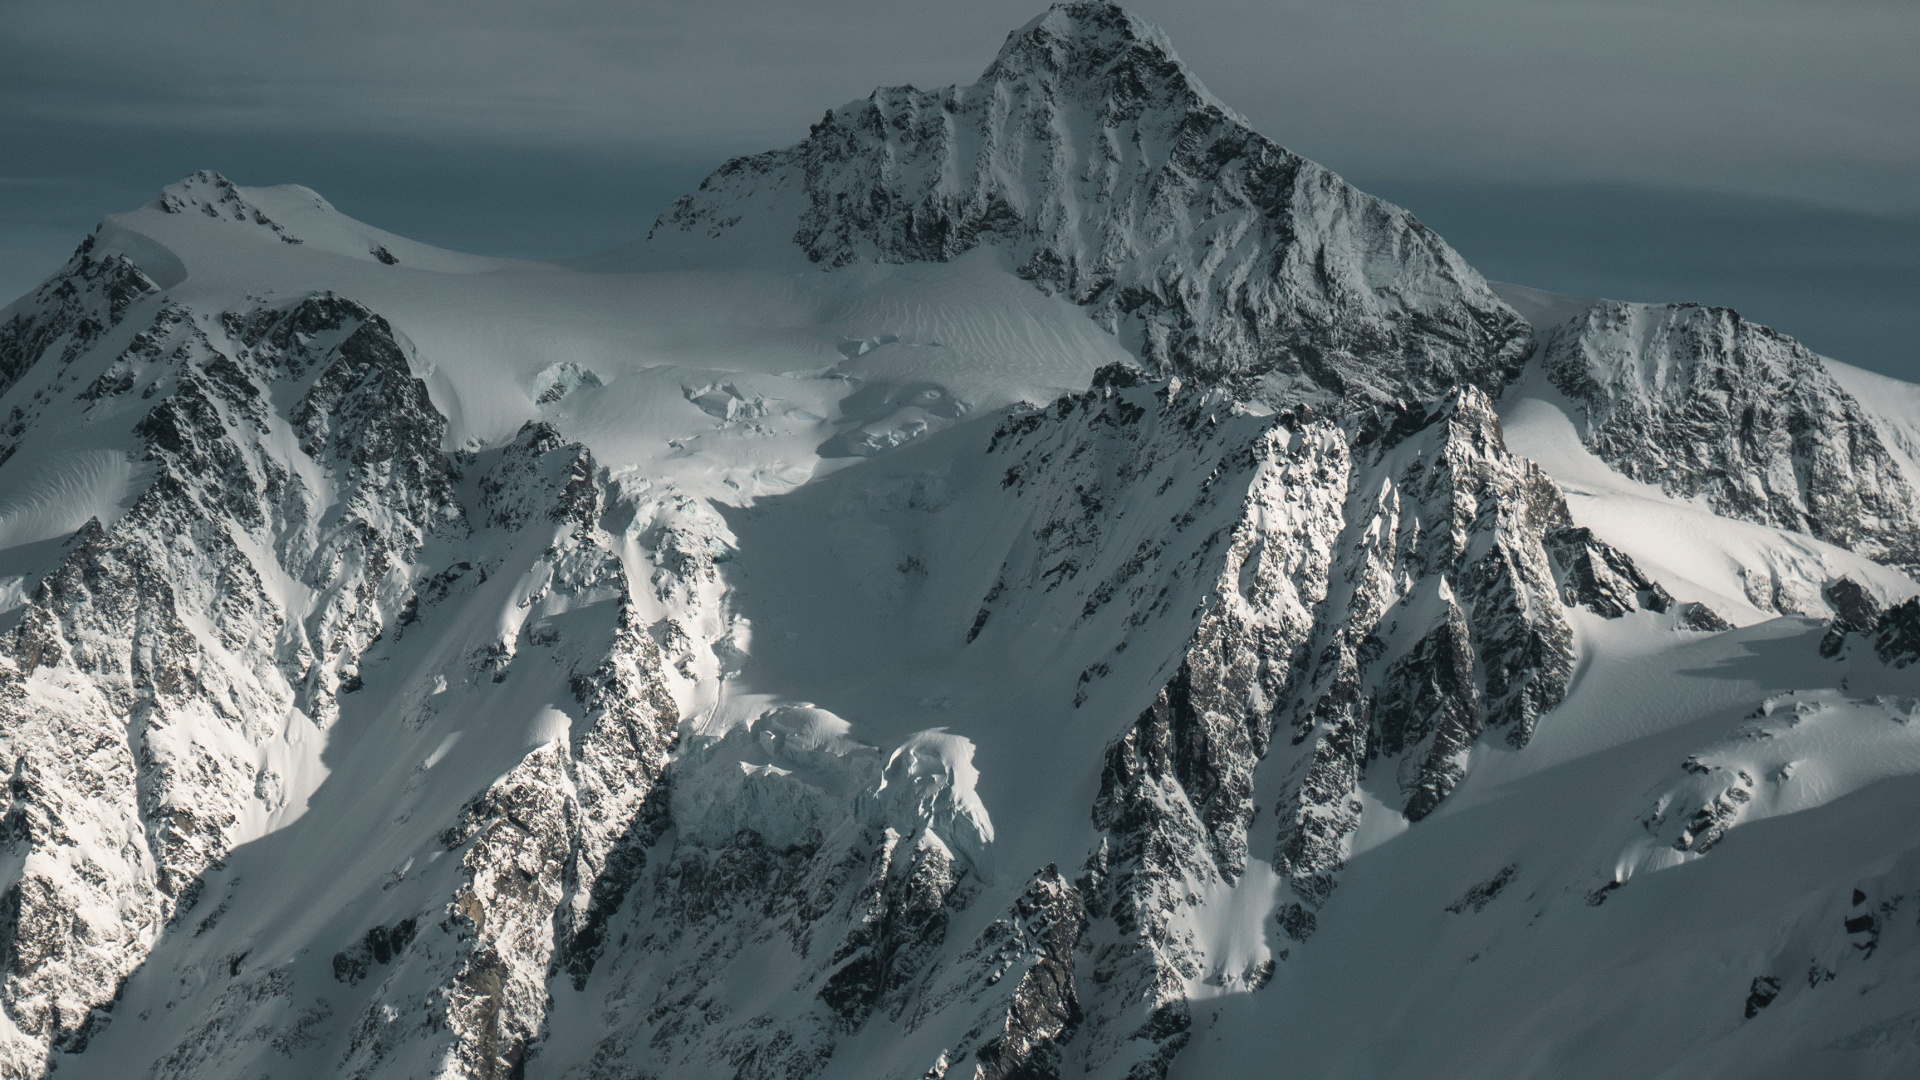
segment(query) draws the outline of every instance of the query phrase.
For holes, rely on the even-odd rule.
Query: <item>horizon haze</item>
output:
[[[1920,34],[1920,7],[1864,0],[1738,4],[1624,0],[1585,4],[1498,0],[1177,4],[1150,1],[1129,7],[1167,30],[1199,77],[1271,138],[1422,217],[1490,277],[1573,295],[1729,305],[1836,358],[1908,380],[1920,375],[1920,79],[1909,59]],[[663,209],[728,157],[791,144],[822,109],[887,84],[969,82],[1036,4],[887,5],[861,0],[815,4],[626,5],[574,0],[529,13],[511,5],[332,6],[330,13],[205,2],[161,9],[114,0],[8,0],[0,27],[0,139],[11,151],[0,171],[0,295],[10,301],[53,272],[100,217],[134,208],[189,171],[212,168],[245,185],[304,183],[355,216],[414,239],[481,254],[559,258],[613,247],[641,235]]]

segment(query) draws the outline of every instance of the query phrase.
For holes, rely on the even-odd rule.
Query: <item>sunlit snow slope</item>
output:
[[[0,1077],[901,1078],[1912,1076],[1920,1060],[1920,637],[1920,389],[1831,362],[1724,309],[1572,298],[1486,281],[1420,222],[1267,140],[1197,83],[1159,32],[1106,3],[1066,3],[1019,28],[972,86],[886,89],[829,113],[798,146],[729,163],[631,245],[557,264],[443,252],[350,220],[305,187],[243,188],[201,172],[98,227],[57,277],[0,312],[0,760],[10,768],[0,870]]]

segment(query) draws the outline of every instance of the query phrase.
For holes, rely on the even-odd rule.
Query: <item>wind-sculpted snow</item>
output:
[[[347,218],[313,190],[299,185],[242,189],[217,172],[202,170],[166,187],[147,209],[160,213],[202,219],[221,236],[238,241],[242,250],[253,245],[294,245],[383,267],[416,266],[458,274],[482,272],[499,267],[499,260],[436,249]],[[98,232],[108,246],[126,251],[161,288],[171,288],[187,276],[186,270],[164,246],[139,233],[108,226]]]
[[[1344,398],[1375,404],[1441,397],[1450,386],[1466,382],[1494,395],[1525,357],[1527,327],[1456,253],[1404,210],[1358,192],[1335,175],[1263,138],[1204,89],[1158,31],[1105,2],[1059,5],[1014,34],[975,84],[932,91],[896,86],[830,112],[797,147],[729,162],[661,218],[653,234],[719,235],[734,227],[788,229],[809,258],[827,268],[862,262],[946,261],[982,244],[1004,248],[1021,276],[1082,306],[1149,364],[1165,372],[1266,379],[1279,397]],[[804,207],[795,221],[781,216],[792,199]]]
[[[1920,949],[1912,907],[1920,893],[1920,861],[1909,855],[1809,902],[1788,925],[1781,927],[1764,960],[1754,966],[1743,1009],[1744,1021],[1769,1034],[1785,1052],[1777,1056],[1791,1068],[1818,1068],[1820,1057],[1833,1058],[1836,1050],[1856,1059],[1902,1061],[1914,1048],[1917,1019],[1904,1001],[1873,1002],[1865,1007],[1848,1007],[1881,986],[1909,984],[1915,974],[1915,958]]]
[[[1604,301],[1559,327],[1545,328],[1542,361],[1551,380],[1582,410],[1584,442],[1615,469],[1681,497],[1702,497],[1716,512],[1808,534],[1909,571],[1920,565],[1920,525],[1914,483],[1867,410],[1832,375],[1818,357],[1793,340],[1723,309],[1690,304],[1655,306]]]
[[[978,773],[972,762],[974,750],[969,739],[938,730],[918,733],[891,754],[878,785],[873,789],[869,817],[902,833],[924,825],[981,875],[991,877],[990,847],[994,838],[994,827],[976,791]]]
[[[1810,691],[1768,698],[1728,740],[1689,756],[1680,765],[1673,784],[1659,793],[1639,822],[1653,843],[1645,848],[1637,866],[1628,861],[1616,880],[1624,882],[1635,869],[1656,870],[1690,856],[1704,856],[1739,825],[1836,799],[1881,777],[1906,774],[1920,759],[1920,742],[1911,729],[1920,700],[1884,695],[1867,700],[1850,699],[1836,691]],[[1865,753],[1843,759],[1819,751],[1839,741],[1860,744]]]
[[[748,830],[778,849],[816,843],[851,817],[871,827],[906,835],[926,829],[977,872],[985,868],[994,828],[977,796],[971,746],[967,739],[937,730],[918,733],[886,756],[850,738],[846,721],[808,705],[790,705],[769,710],[747,727],[685,749],[673,776],[672,819],[681,839],[713,848]]]

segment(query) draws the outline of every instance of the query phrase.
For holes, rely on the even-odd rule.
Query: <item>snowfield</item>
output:
[[[1157,31],[1107,3],[1060,4],[1015,33],[975,85],[885,89],[833,112],[798,146],[728,163],[641,239],[587,259],[535,263],[441,251],[348,219],[306,187],[243,188],[203,171],[97,228],[59,275],[0,312],[0,762],[11,768],[0,862],[0,1077],[894,1078],[1901,1077],[1920,1065],[1920,745],[1920,389],[1833,362],[1722,309],[1563,297],[1483,279],[1419,221],[1265,139],[1200,86]]]

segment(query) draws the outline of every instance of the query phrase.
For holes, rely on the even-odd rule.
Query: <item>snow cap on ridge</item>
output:
[[[743,831],[752,831],[777,850],[815,842],[848,820],[857,793],[874,782],[879,770],[878,753],[846,736],[847,722],[829,712],[801,703],[769,710],[746,726],[735,727],[720,738],[694,742],[681,751],[670,790],[671,814],[684,839],[708,846],[720,847]]]
[[[993,825],[976,791],[979,774],[973,763],[974,745],[970,740],[938,728],[913,734],[891,755],[879,784],[868,799],[869,819],[905,834],[924,827],[942,839],[956,853],[965,858],[983,878],[990,878],[987,853],[994,838]]]
[[[883,760],[880,751],[851,737],[849,722],[826,710],[800,702],[767,710],[748,725],[734,727],[718,738],[695,739],[678,754],[671,791],[672,816],[683,837],[707,846],[721,846],[742,831],[752,831],[776,849],[817,842],[843,824],[855,822],[908,836],[925,830],[989,880],[988,851],[994,837],[993,825],[976,791],[978,772],[973,764],[974,744],[968,739],[938,728],[914,734]]]
[[[168,185],[148,207],[169,214],[197,212],[214,219],[248,223],[265,228],[290,245],[304,242],[242,195],[240,189],[221,174],[210,170],[200,170],[174,184]],[[324,209],[332,210],[319,196],[302,188]]]

